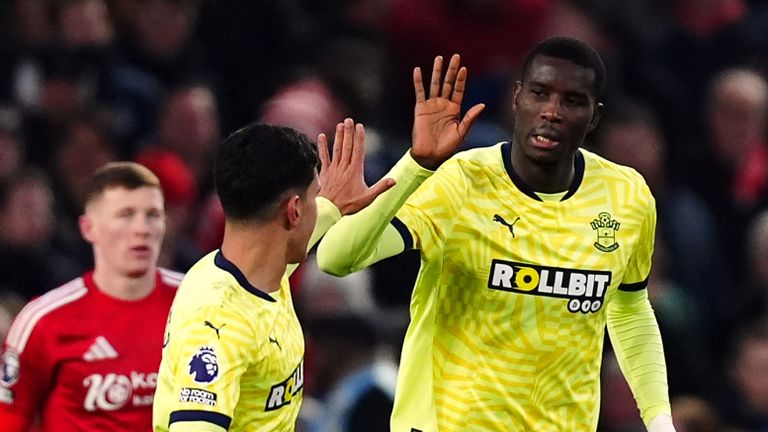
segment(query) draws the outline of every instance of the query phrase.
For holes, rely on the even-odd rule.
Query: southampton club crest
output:
[[[593,245],[599,250],[605,252],[611,252],[617,249],[619,245],[616,241],[615,232],[619,230],[620,223],[615,220],[613,220],[609,212],[600,212],[597,219],[593,220],[591,223],[592,228],[597,231],[597,240]]]

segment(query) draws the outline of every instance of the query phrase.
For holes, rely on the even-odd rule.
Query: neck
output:
[[[225,225],[225,230],[221,250],[222,254],[240,270],[251,285],[265,292],[270,293],[278,291],[280,287],[280,283],[288,265],[287,252],[288,247],[284,229],[271,222],[256,226],[247,224],[233,224],[228,221]]]
[[[97,265],[94,271],[93,276],[94,283],[100,291],[109,296],[117,299],[130,301],[142,299],[150,294],[154,289],[156,277],[156,269],[153,267],[143,275],[138,277],[133,277],[120,274],[117,272],[106,270],[102,267]]]
[[[575,173],[573,155],[565,160],[552,163],[543,163],[531,160],[523,151],[520,145],[513,145],[511,153],[511,159],[512,167],[522,180],[536,192],[549,193],[556,193],[566,191],[571,186]]]

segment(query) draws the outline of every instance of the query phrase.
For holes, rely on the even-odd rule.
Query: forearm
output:
[[[319,197],[316,199],[318,211],[316,223],[315,227],[309,241],[307,248],[309,250],[321,239],[332,226],[340,220],[342,216],[338,208],[329,200],[323,197]]]
[[[397,183],[394,187],[381,195],[367,207],[352,215],[345,216],[332,227],[328,231],[318,247],[318,265],[324,271],[334,275],[341,276],[354,272],[377,261],[403,252],[404,244],[397,231],[390,223],[398,211],[407,199],[432,172],[419,166],[407,153],[390,171],[386,176],[395,179]]]
[[[608,328],[612,343],[621,369],[631,388],[638,405],[643,422],[648,425],[660,414],[671,414],[665,362],[661,338],[657,322],[647,296],[646,290],[635,292],[618,292],[608,308]]]
[[[315,227],[310,237],[307,247],[308,252],[317,243],[334,223],[341,219],[341,214],[338,208],[329,200],[323,197],[317,197],[316,200],[318,210]],[[286,274],[290,276],[298,267],[299,264],[289,264],[286,269]]]

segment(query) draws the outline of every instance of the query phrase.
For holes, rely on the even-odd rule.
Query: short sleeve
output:
[[[657,220],[655,200],[644,183],[644,197],[643,204],[644,218],[639,232],[639,236],[636,247],[629,260],[625,274],[619,289],[623,291],[638,291],[644,289],[646,286],[651,267],[655,241],[656,220]]]
[[[50,361],[51,357],[43,322],[31,323],[25,319],[26,315],[22,312],[12,326],[4,346],[0,374],[0,411],[8,411],[16,415],[33,418],[50,389],[53,365]]]
[[[170,380],[172,384],[172,403],[167,409],[169,413],[169,431],[190,430],[190,427],[204,425],[206,430],[218,430],[212,426],[228,430],[240,396],[240,381],[251,359],[254,340],[251,329],[235,313],[218,308],[203,308],[182,321],[169,336],[168,349],[174,355],[166,361],[174,362],[169,369],[175,371]]]
[[[437,249],[441,249],[445,240],[452,229],[457,217],[468,194],[467,181],[461,166],[461,160],[452,159],[446,162],[413,193],[396,215],[397,219],[407,226],[412,237],[414,249],[420,249],[423,256],[428,257]]]

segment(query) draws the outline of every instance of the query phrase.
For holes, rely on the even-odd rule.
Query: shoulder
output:
[[[645,182],[641,174],[631,167],[616,163],[581,147],[580,151],[584,158],[585,164],[585,169],[588,173],[606,176],[614,176],[618,179],[624,179],[631,182]]]
[[[580,151],[584,157],[585,165],[585,178],[594,180],[596,179],[605,182],[608,187],[619,188],[623,190],[622,196],[632,200],[653,201],[653,197],[651,191],[642,175],[634,168],[616,163],[594,153],[582,148]]]
[[[502,153],[503,142],[487,147],[480,147],[462,151],[457,153],[441,165],[435,175],[457,178],[467,178],[471,182],[483,176],[493,175],[494,173],[503,175],[505,171]]]
[[[57,315],[69,309],[87,294],[88,290],[82,277],[79,277],[33,300],[26,305],[17,316],[9,331],[6,342],[7,346],[14,349],[18,352],[22,352],[34,330],[44,322],[50,320],[59,321]]]
[[[450,159],[445,163],[450,163],[460,165],[468,168],[471,167],[486,167],[493,162],[503,162],[501,155],[501,147],[507,142],[500,142],[491,146],[474,148],[458,152]]]
[[[184,273],[179,272],[163,268],[158,268],[157,272],[163,285],[173,289],[178,288],[181,282],[184,277]]]

